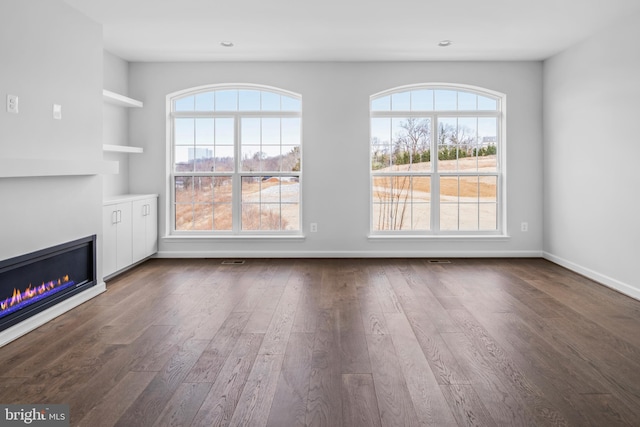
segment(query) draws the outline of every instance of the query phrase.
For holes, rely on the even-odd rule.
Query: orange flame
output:
[[[22,293],[18,289],[14,288],[12,296],[0,302],[0,311],[6,310],[13,306],[42,294],[63,284],[69,282],[69,276],[65,274],[62,278],[45,283],[43,282],[41,286],[34,287],[30,283]]]

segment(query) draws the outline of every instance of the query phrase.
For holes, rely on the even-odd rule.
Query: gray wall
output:
[[[301,242],[272,240],[172,239],[160,237],[161,256],[381,256],[427,255],[472,256],[539,256],[542,252],[542,68],[541,62],[445,63],[131,63],[129,76],[130,96],[145,101],[145,107],[130,113],[130,139],[144,146],[145,154],[130,157],[130,190],[135,193],[160,193],[160,236],[166,236],[168,226],[166,144],[166,95],[179,90],[213,83],[251,83],[268,85],[300,93],[303,101],[303,223],[306,239]],[[475,85],[507,94],[508,222],[509,239],[476,241],[461,239],[401,239],[369,240],[369,96],[380,91],[403,85],[430,82],[442,82]],[[311,222],[318,222],[318,233],[306,233]],[[520,232],[520,221],[529,222],[529,233]]]
[[[640,256],[640,213],[637,197],[640,192],[640,178],[638,174],[638,161],[640,157],[640,131],[637,126],[640,115],[640,14],[607,29],[576,46],[544,62],[544,160],[545,170],[544,193],[544,246],[545,256],[561,264],[588,275],[625,293],[640,298],[640,278],[637,267]]]
[[[14,1],[0,1],[0,95],[2,102],[0,113],[0,156],[5,159],[48,159],[64,170],[68,159],[98,161],[102,159],[101,143],[102,131],[102,27],[59,0],[32,0],[28,2]],[[101,235],[102,176],[69,176],[44,178],[0,178],[0,260],[93,234]],[[4,104],[8,93],[19,96],[20,111],[18,115],[7,113]],[[52,107],[54,103],[62,105],[63,120],[52,119]]]
[[[111,145],[128,145],[129,118],[129,109],[104,102],[103,109],[103,143]],[[128,96],[128,62],[104,50],[103,63],[104,89],[123,95]],[[104,160],[119,162],[119,174],[104,176],[104,197],[129,193],[129,153],[104,152]]]

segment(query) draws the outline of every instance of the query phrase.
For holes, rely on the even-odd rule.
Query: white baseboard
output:
[[[542,251],[223,251],[161,251],[156,254],[154,258],[442,258],[446,257],[455,258],[542,258]]]
[[[588,278],[635,299],[640,301],[640,289],[631,285],[605,275],[599,273],[590,269],[570,261],[547,252],[543,252],[543,257],[548,260],[554,263],[580,274]]]
[[[106,284],[102,282],[53,306],[5,330],[0,333],[0,347],[18,338],[39,327],[53,319],[91,299],[106,291]]]

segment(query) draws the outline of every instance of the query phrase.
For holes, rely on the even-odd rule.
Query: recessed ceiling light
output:
[[[452,41],[450,40],[443,40],[438,43],[438,46],[443,47],[447,47],[451,45],[452,43]]]
[[[234,45],[234,43],[230,41],[224,41],[220,42],[220,45],[224,47],[233,47]]]

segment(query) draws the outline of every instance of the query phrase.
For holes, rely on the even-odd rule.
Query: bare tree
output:
[[[413,117],[409,117],[399,125],[402,130],[395,135],[394,144],[397,151],[401,153],[408,153],[409,157],[409,166],[420,161],[422,153],[430,149],[431,131],[431,123],[428,119]]]
[[[438,145],[444,149],[451,148],[456,154],[456,156],[442,155],[440,156],[440,160],[446,160],[459,157],[465,157],[471,153],[473,148],[476,147],[477,139],[475,132],[468,128],[463,126],[454,126],[448,123],[440,123],[438,135]]]
[[[375,193],[379,203],[378,222],[377,227],[381,230],[400,230],[404,228],[408,206],[408,202],[411,195],[411,177],[407,175],[394,175],[383,179]],[[429,160],[428,152],[430,151],[431,131],[431,121],[424,118],[408,117],[399,124],[400,129],[396,134],[393,140],[394,156],[393,163],[398,165],[407,164],[407,170],[411,170],[413,164]],[[381,153],[375,152],[373,156],[382,157]]]

